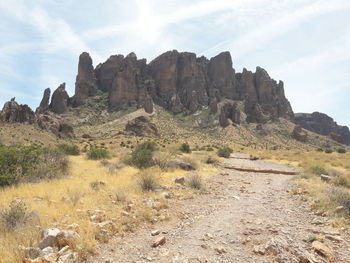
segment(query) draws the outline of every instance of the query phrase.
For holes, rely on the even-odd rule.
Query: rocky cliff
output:
[[[310,114],[306,113],[299,113],[295,114],[295,123],[306,129],[321,135],[329,136],[336,141],[341,142],[345,144],[350,145],[350,131],[348,127],[339,125],[330,117],[323,113],[315,112]]]
[[[236,73],[232,66],[232,59],[229,52],[223,52],[209,60],[204,57],[197,57],[195,53],[172,51],[166,52],[147,64],[145,59],[140,59],[133,53],[126,56],[118,55],[111,56],[107,61],[98,65],[92,72],[92,61],[88,53],[84,52],[79,59],[79,66],[75,94],[73,98],[73,105],[83,105],[87,98],[96,94],[96,88],[109,93],[109,106],[111,110],[119,110],[130,106],[143,107],[149,113],[153,111],[153,102],[176,114],[180,113],[191,114],[204,107],[210,106],[212,112],[216,114],[217,104],[227,99],[233,101],[241,101],[244,105],[245,121],[262,123],[282,117],[292,121],[294,116],[291,106],[284,94],[283,82],[275,82],[264,69],[257,67],[255,73],[245,70],[241,73]],[[226,105],[220,113],[222,118],[237,119],[238,113],[232,113]],[[226,123],[224,119],[219,123]]]

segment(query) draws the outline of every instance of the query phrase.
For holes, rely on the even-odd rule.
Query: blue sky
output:
[[[291,102],[295,112],[307,112],[320,111],[329,114],[340,124],[350,125],[349,99],[350,95],[350,0],[191,0],[130,0],[126,1],[116,0],[84,1],[64,0],[13,0],[0,2],[0,62],[0,104],[15,96],[18,102],[28,104],[34,108],[39,104],[44,89],[48,87],[55,89],[61,82],[66,82],[69,94],[73,96],[78,57],[81,52],[87,51],[91,54],[95,66],[114,54],[127,54],[133,51],[141,58],[145,58],[149,61],[167,50],[191,51],[209,58],[223,51],[230,50],[236,71],[241,71],[243,67],[254,71],[256,66],[264,67],[274,79],[284,81],[286,95]]]

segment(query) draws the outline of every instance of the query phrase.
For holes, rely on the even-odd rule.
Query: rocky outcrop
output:
[[[22,123],[33,124],[35,121],[35,114],[28,105],[19,105],[16,101],[12,100],[10,101],[5,103],[1,112],[0,113],[0,121],[10,123],[17,123],[15,122]]]
[[[291,134],[293,138],[297,140],[302,142],[306,142],[307,140],[308,135],[306,131],[303,130],[301,126],[297,125],[295,125],[294,130],[293,128],[292,134]]]
[[[158,137],[159,133],[157,128],[155,124],[151,122],[151,121],[148,117],[144,116],[140,116],[130,121],[126,124],[125,130],[126,132],[136,136],[156,137]]]
[[[96,67],[95,71],[95,75],[97,79],[97,84],[99,88],[100,89],[105,92],[109,92],[112,88],[112,84],[115,78],[123,60],[124,60],[124,56],[122,55],[115,55],[110,57],[107,61],[102,64],[100,64]]]
[[[36,114],[36,122],[38,126],[42,129],[52,133],[58,137],[63,138],[75,138],[73,127],[67,123],[60,117],[49,112],[44,112],[46,113]]]
[[[221,105],[220,109],[219,118],[219,122],[220,126],[225,127],[232,123],[235,124],[240,124],[241,113],[239,109],[238,108],[237,103],[233,103],[227,102],[222,105]]]
[[[340,135],[342,143],[350,145],[350,131],[348,127],[339,125],[330,117],[324,113],[316,112],[310,114],[306,113],[299,113],[295,114],[295,123],[306,129],[324,136],[332,136],[331,138],[339,142],[340,138],[336,138],[335,134]]]
[[[69,103],[69,98],[68,94],[65,89],[65,83],[63,83],[55,90],[52,96],[50,106],[49,104],[49,109],[53,112],[59,114],[60,114],[66,111],[67,108]]]
[[[73,101],[74,106],[78,106],[84,104],[87,98],[96,95],[97,88],[96,83],[96,79],[91,57],[90,57],[89,53],[85,52],[79,56],[78,73],[76,78],[75,89],[75,93]]]
[[[41,108],[44,110],[48,109],[49,105],[50,98],[51,94],[51,90],[52,89],[48,88],[44,90],[43,98],[42,99],[39,106]]]

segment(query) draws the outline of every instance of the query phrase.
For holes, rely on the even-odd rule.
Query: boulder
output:
[[[4,122],[13,123],[17,123],[15,122],[22,123],[33,124],[35,121],[35,114],[28,105],[20,105],[15,101],[10,101],[5,103],[1,112],[0,113],[0,121]]]
[[[154,137],[158,137],[159,133],[157,128],[155,124],[151,122],[150,118],[149,118],[145,116],[140,116],[130,121],[126,124],[125,130],[126,132],[136,136]]]
[[[295,139],[302,142],[306,142],[308,137],[308,136],[307,132],[303,130],[301,126],[297,125],[296,124],[292,132],[291,136]]]
[[[65,89],[65,83],[62,83],[54,92],[52,96],[50,106],[49,104],[49,109],[53,112],[59,114],[60,114],[66,111],[69,102],[69,98],[68,94]]]
[[[40,114],[36,114],[36,122],[39,127],[44,130],[48,131],[61,138],[75,138],[73,127],[69,124],[65,122],[62,118],[58,116],[48,112],[47,112]]]
[[[78,73],[76,78],[75,89],[75,93],[73,102],[74,106],[78,106],[83,104],[85,103],[87,98],[93,96],[95,96],[97,91],[96,79],[91,57],[90,57],[89,53],[85,52],[84,52],[79,56]]]
[[[168,164],[169,167],[177,168],[188,171],[195,170],[195,168],[189,163],[181,161],[175,160],[171,160],[173,161],[169,161]]]

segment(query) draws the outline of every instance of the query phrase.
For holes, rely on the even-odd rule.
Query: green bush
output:
[[[333,150],[328,148],[328,149],[325,150],[325,153],[329,154],[333,152]]]
[[[319,152],[323,152],[323,149],[322,148],[318,148],[317,151]]]
[[[346,153],[346,149],[344,148],[339,148],[338,147],[337,152],[342,154]]]
[[[132,151],[131,156],[127,161],[128,164],[135,166],[139,168],[145,168],[153,166],[155,164],[153,158],[153,154],[156,149],[156,146],[154,142],[148,142],[150,141],[137,145],[135,149]]]
[[[105,159],[110,157],[109,154],[109,152],[105,149],[101,148],[97,148],[93,147],[87,153],[88,158],[94,160]]]
[[[222,147],[224,148],[219,148],[219,149],[217,153],[219,157],[229,158],[230,154],[234,151],[229,147]]]
[[[191,153],[191,149],[189,144],[188,143],[184,143],[180,146],[179,150],[182,152],[187,153]]]
[[[64,153],[68,155],[79,155],[80,153],[79,147],[78,146],[73,144],[69,144],[63,143],[64,144],[60,144],[57,146],[59,150],[60,150]]]
[[[327,170],[322,166],[320,165],[313,165],[315,166],[311,166],[309,169],[310,172],[317,175],[326,174],[328,174]]]
[[[63,153],[57,149],[45,148],[38,146],[12,146],[8,147],[4,146],[0,146],[0,186],[6,186],[15,184],[21,181],[37,181],[44,178],[53,178],[62,175],[67,172],[68,165],[68,161]]]

